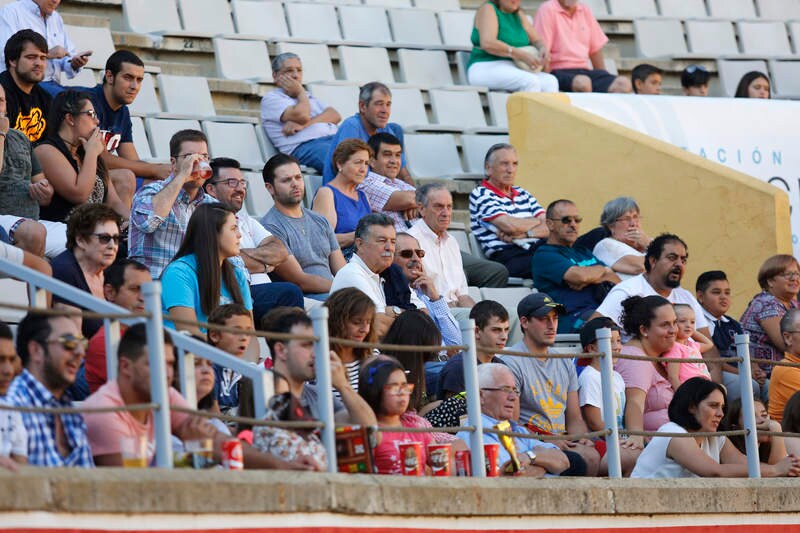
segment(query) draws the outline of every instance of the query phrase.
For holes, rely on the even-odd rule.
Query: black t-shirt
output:
[[[26,134],[31,143],[35,143],[44,137],[52,97],[36,84],[28,95],[18,87],[8,71],[0,72],[0,84],[5,89],[7,104],[7,113],[11,128],[19,130]]]

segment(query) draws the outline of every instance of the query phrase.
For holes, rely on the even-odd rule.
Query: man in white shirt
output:
[[[61,75],[62,71],[70,79],[74,78],[81,68],[86,65],[92,52],[89,50],[77,52],[74,45],[66,33],[63,20],[56,10],[62,0],[20,0],[8,4],[0,10],[0,42],[4,43],[16,32],[23,29],[32,29],[46,38],[48,46],[47,63],[45,76],[40,86],[52,96],[64,89],[61,85]],[[4,65],[4,56],[0,61],[0,65]]]
[[[280,282],[271,283],[268,273],[289,256],[285,245],[268,231],[254,218],[250,216],[242,209],[247,191],[247,182],[243,176],[238,161],[228,158],[216,158],[211,161],[212,175],[204,185],[205,192],[220,202],[237,210],[237,220],[241,235],[240,255],[231,260],[245,270],[250,284],[253,301],[254,324],[259,324],[262,316],[272,308],[280,306],[304,306],[303,295],[299,288],[292,283]]]
[[[645,257],[645,272],[621,282],[614,286],[591,317],[604,316],[611,318],[617,324],[621,326],[622,302],[632,296],[646,296],[658,294],[673,303],[683,303],[691,306],[694,311],[696,331],[708,338],[712,337],[703,309],[691,293],[680,286],[688,258],[687,245],[681,238],[673,234],[661,234],[652,241],[647,249]],[[714,382],[721,383],[722,376],[720,364],[708,364]],[[715,347],[702,355],[706,358],[715,358],[720,357]]]
[[[334,278],[330,293],[346,287],[354,287],[367,294],[376,306],[375,326],[378,337],[382,337],[402,310],[392,306],[387,306],[380,273],[390,267],[393,262],[396,243],[396,233],[392,219],[382,213],[371,213],[360,220],[355,230],[355,239],[356,251],[348,263],[338,271]]]

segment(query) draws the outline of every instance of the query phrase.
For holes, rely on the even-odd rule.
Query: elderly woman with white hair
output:
[[[606,203],[602,211],[600,223],[608,233],[607,237],[599,241],[593,248],[593,254],[601,261],[612,269],[623,280],[641,273],[645,271],[644,257],[646,249],[652,239],[645,234],[641,228],[641,219],[639,206],[633,198],[622,196],[614,199]]]

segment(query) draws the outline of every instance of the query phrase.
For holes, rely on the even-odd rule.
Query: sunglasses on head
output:
[[[398,253],[399,256],[406,259],[409,259],[413,257],[414,253],[420,258],[424,258],[425,254],[425,251],[421,249],[408,249],[406,250],[400,250]]]
[[[692,74],[693,74],[698,71],[706,73],[707,72],[708,72],[706,68],[700,65],[690,65],[685,69],[687,73]]]

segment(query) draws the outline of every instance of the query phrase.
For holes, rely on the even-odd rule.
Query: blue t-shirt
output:
[[[594,311],[600,303],[595,296],[597,289],[597,285],[590,285],[577,292],[566,285],[563,278],[568,269],[574,266],[585,267],[596,265],[604,265],[588,249],[579,246],[571,247],[547,244],[543,244],[537,249],[532,258],[533,284],[541,292],[546,292],[552,299],[566,306],[566,315],[559,318],[558,333],[570,333],[576,331],[584,321],[582,317],[589,311]]]
[[[334,151],[340,142],[346,139],[353,138],[360,139],[366,142],[370,136],[364,128],[358,112],[341,123],[330,144],[328,152],[324,162],[323,175],[323,184],[327,184],[335,177],[337,173],[334,169],[332,160]],[[398,124],[394,123],[389,123],[383,128],[379,128],[377,132],[386,132],[393,135],[404,145],[404,140],[402,127]],[[403,152],[401,163],[402,167],[406,166],[405,152]]]
[[[98,84],[97,86],[87,90],[91,95],[91,99],[99,121],[99,127],[101,131],[105,132],[105,136],[104,140],[108,151],[112,153],[116,153],[118,146],[122,143],[132,143],[132,125],[128,106],[124,105],[115,111],[110,107],[105,97],[102,84]]]
[[[186,307],[194,309],[199,322],[207,322],[207,315],[203,313],[201,306],[199,282],[197,271],[197,262],[195,254],[189,254],[173,261],[165,268],[160,279],[162,287],[162,309],[165,314],[173,307]],[[250,311],[253,307],[253,302],[246,276],[239,268],[234,267],[237,284],[242,295],[244,306]],[[222,283],[219,305],[234,303],[228,288]],[[176,328],[171,322],[165,320],[165,326]]]
[[[342,234],[355,231],[357,224],[362,217],[371,213],[370,205],[364,191],[357,191],[358,197],[357,201],[347,196],[336,188],[331,186],[327,186],[333,193],[334,201],[334,205],[337,217],[337,224],[333,231],[337,234]]]

